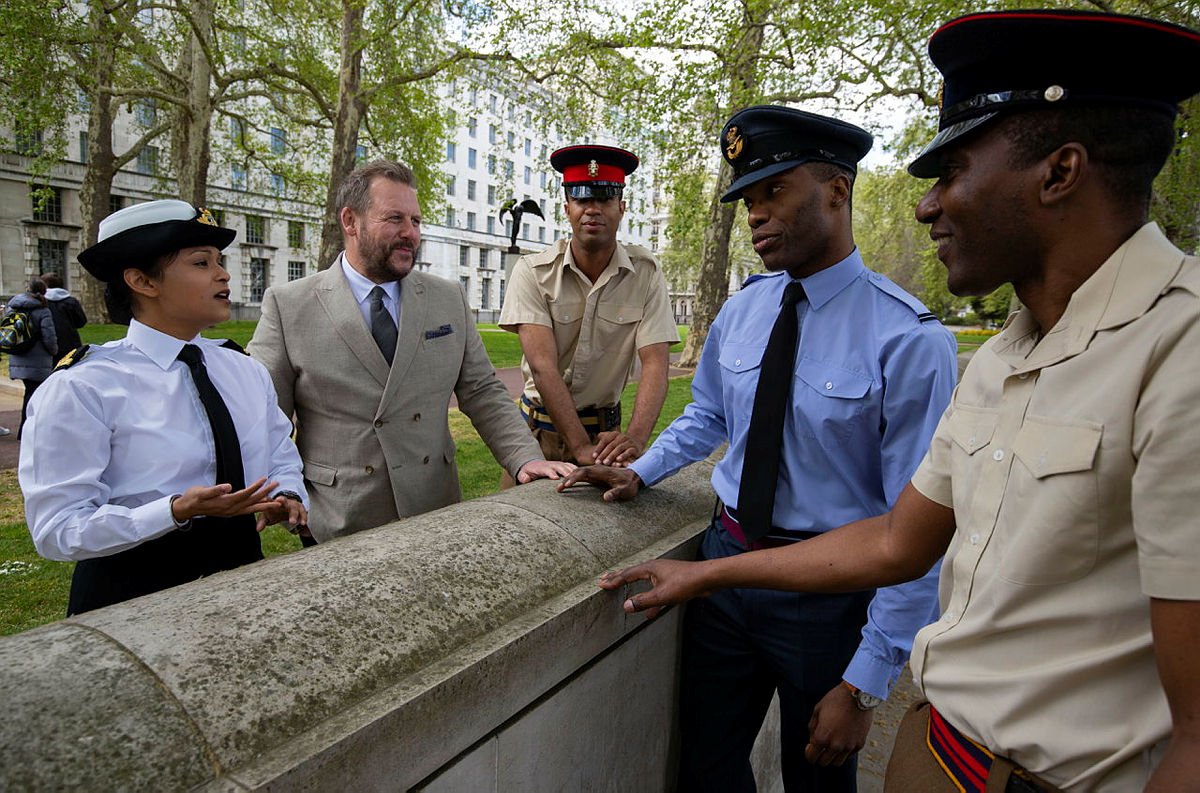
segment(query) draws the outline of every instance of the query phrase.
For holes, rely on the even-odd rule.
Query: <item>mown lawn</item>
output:
[[[46,560],[39,556],[34,549],[24,521],[23,506],[15,469],[0,471],[0,635],[14,633],[53,621],[64,616],[73,564]],[[450,413],[450,424],[457,446],[457,461],[464,498],[469,499],[495,492],[500,482],[501,470],[465,415],[453,409]],[[655,435],[681,412],[690,399],[690,377],[671,380],[666,403],[655,431]],[[280,527],[270,527],[262,534],[264,555],[271,556],[300,549],[299,541]],[[636,385],[626,387],[622,402],[625,417],[631,415]]]

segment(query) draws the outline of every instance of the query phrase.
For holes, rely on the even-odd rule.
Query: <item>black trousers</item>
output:
[[[21,416],[20,423],[18,427],[18,440],[20,440],[26,418],[28,404],[33,394],[36,390],[45,380],[21,379],[24,386],[24,392],[21,411]]]
[[[187,531],[177,530],[113,555],[80,561],[76,564],[71,585],[67,615],[78,614],[172,587],[223,570],[231,569],[263,558],[260,541],[251,515],[233,519],[204,518],[195,520]]]
[[[856,791],[856,758],[852,758],[840,767],[820,767],[803,758],[813,708],[840,680],[859,643],[873,591],[828,595],[743,589],[723,591],[688,604],[684,619],[680,701],[681,763],[678,788],[683,793],[693,791],[748,792],[756,790],[749,757],[774,692],[779,692],[781,708],[781,748],[783,780],[788,793],[835,793]],[[701,558],[728,557],[745,549],[715,522],[703,539]]]

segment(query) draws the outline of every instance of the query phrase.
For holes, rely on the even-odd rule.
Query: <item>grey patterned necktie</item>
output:
[[[398,335],[397,327],[395,323],[383,302],[385,292],[381,286],[375,286],[370,293],[370,303],[371,333],[380,350],[390,366],[394,357]]]

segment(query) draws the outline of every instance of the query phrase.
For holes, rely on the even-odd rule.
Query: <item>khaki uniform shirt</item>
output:
[[[679,338],[670,305],[666,281],[653,255],[643,247],[618,243],[614,255],[594,284],[574,263],[566,237],[540,253],[524,256],[514,264],[499,322],[506,329],[516,331],[515,325],[530,323],[553,328],[558,356],[558,370],[573,398],[576,408],[607,407],[619,404],[622,391],[635,365],[637,349],[656,343],[677,343]],[[521,361],[525,380],[525,396],[540,401],[527,360]]]
[[[1172,723],[1155,666],[1148,598],[1200,600],[1200,292],[1200,260],[1184,256],[1150,223],[1124,244],[1076,291],[1059,323],[1040,340],[1028,310],[1021,310],[975,355],[935,434],[929,453],[911,481],[923,495],[954,510],[957,528],[943,564],[939,593],[942,617],[919,633],[912,654],[913,673],[929,699],[950,722],[991,749],[1070,791],[1140,791],[1163,753]]]

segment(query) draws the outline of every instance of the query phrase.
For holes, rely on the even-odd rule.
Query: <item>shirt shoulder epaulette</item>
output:
[[[636,266],[640,264],[648,265],[655,269],[659,268],[659,262],[656,256],[648,249],[642,246],[635,244],[627,244],[625,247],[626,253],[632,263]]]
[[[94,348],[92,345],[85,344],[67,353],[58,363],[51,373],[67,369],[81,362],[87,357]]]
[[[919,323],[938,322],[937,317],[918,299],[910,294],[885,276],[871,271],[869,281],[878,289],[911,309],[914,313]]]
[[[226,339],[221,342],[219,346],[246,355],[250,354],[237,342],[231,339]]]
[[[756,273],[749,276],[744,280],[740,288],[745,289],[753,284],[766,279],[782,276],[784,272],[778,272],[776,273]]]
[[[527,265],[534,267],[553,264],[561,260],[565,251],[565,247],[564,240],[560,239],[542,251],[521,257]]]
[[[1169,284],[1166,290],[1177,289],[1183,289],[1189,292],[1194,296],[1200,296],[1200,258],[1191,256],[1185,256],[1181,267]]]

